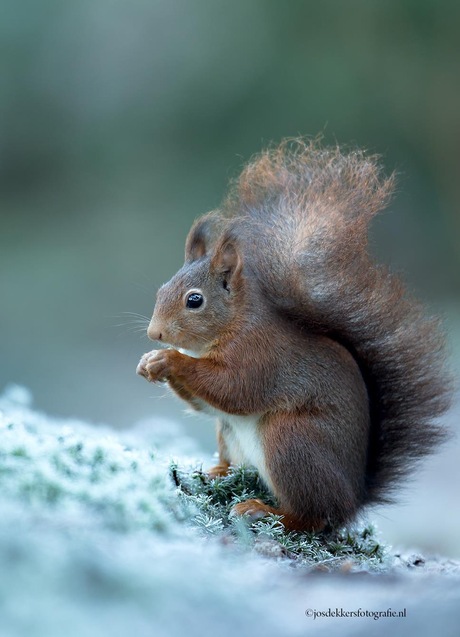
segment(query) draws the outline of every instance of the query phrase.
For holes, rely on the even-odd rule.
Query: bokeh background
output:
[[[151,347],[132,312],[147,316],[152,312],[156,289],[182,265],[184,238],[194,218],[218,205],[228,182],[250,156],[271,141],[288,136],[323,134],[326,142],[356,145],[381,154],[387,171],[398,171],[398,188],[389,210],[373,223],[372,244],[377,257],[404,273],[410,288],[435,311],[444,314],[456,373],[460,367],[460,75],[459,54],[460,4],[455,0],[276,1],[272,0],[105,0],[64,3],[53,0],[4,0],[0,20],[0,217],[0,388],[14,381],[32,389],[38,407],[50,413],[127,427],[154,414],[183,421],[208,451],[214,447],[213,426],[201,418],[186,419],[177,400],[134,375],[139,356]],[[459,503],[456,488],[460,479],[458,439],[427,463],[398,507],[376,511],[375,518],[387,539],[458,555]],[[458,406],[447,419],[456,429]]]

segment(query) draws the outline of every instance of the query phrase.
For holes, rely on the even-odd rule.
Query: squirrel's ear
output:
[[[225,239],[216,246],[211,262],[211,269],[225,276],[228,281],[234,279],[241,272],[243,261],[236,243],[230,239]]]
[[[211,212],[198,219],[193,225],[186,239],[185,252],[185,260],[189,262],[198,260],[207,254],[213,239],[219,218],[216,212]]]

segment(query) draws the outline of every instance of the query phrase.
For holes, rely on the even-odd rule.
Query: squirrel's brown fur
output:
[[[294,139],[261,154],[248,165],[232,187],[220,210],[200,218],[190,231],[186,246],[186,264],[159,293],[150,334],[175,346],[200,348],[200,359],[172,350],[161,350],[143,358],[138,371],[150,380],[167,379],[171,387],[196,409],[220,410],[219,438],[220,462],[213,475],[221,475],[235,458],[255,458],[262,475],[281,505],[278,510],[254,500],[237,506],[235,513],[282,513],[289,528],[322,528],[325,524],[338,525],[351,518],[365,504],[389,501],[395,487],[417,459],[432,451],[445,437],[445,429],[435,420],[448,408],[450,397],[449,379],[444,370],[443,339],[437,319],[427,318],[422,306],[406,293],[401,282],[384,267],[374,263],[368,253],[367,227],[372,217],[385,205],[393,187],[393,178],[385,179],[376,159],[358,151],[347,153]],[[206,289],[208,306],[199,315],[186,314],[178,300],[188,288]],[[243,420],[235,420],[232,414],[241,419],[256,414],[254,446],[261,445],[260,458],[248,442]],[[222,280],[226,298],[219,296]]]
[[[249,238],[244,250],[251,249],[253,265],[260,274],[265,292],[277,307],[306,329],[328,335],[345,346],[355,356],[365,380],[370,400],[372,422],[366,478],[365,502],[385,502],[401,477],[411,470],[412,461],[431,452],[446,436],[446,430],[434,422],[450,405],[450,381],[445,371],[444,338],[437,318],[427,317],[423,306],[407,294],[401,281],[384,266],[375,264],[368,254],[367,230],[370,221],[386,204],[394,186],[394,177],[384,178],[376,157],[370,157],[357,150],[344,155],[339,148],[320,148],[315,142],[305,143],[301,140],[288,140],[273,150],[264,152],[248,165],[232,188],[224,207],[225,213],[245,229],[240,236]],[[264,240],[253,243],[251,237],[265,235]],[[283,299],[277,294],[283,286]]]

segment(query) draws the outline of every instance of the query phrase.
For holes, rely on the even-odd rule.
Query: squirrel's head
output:
[[[240,253],[234,241],[227,235],[219,239],[210,250],[209,221],[204,217],[190,231],[186,246],[186,262],[173,278],[159,289],[153,315],[147,332],[150,339],[160,341],[177,349],[184,350],[198,356],[203,354],[220,338],[227,332],[243,295],[242,267],[243,263]]]

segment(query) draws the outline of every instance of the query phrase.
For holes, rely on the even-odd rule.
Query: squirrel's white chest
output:
[[[260,476],[267,485],[271,488],[271,481],[267,469],[260,428],[260,415],[242,416],[237,416],[224,413],[220,413],[219,417],[221,425],[221,432],[227,448],[230,460],[232,464],[243,464],[255,467],[258,471]]]

